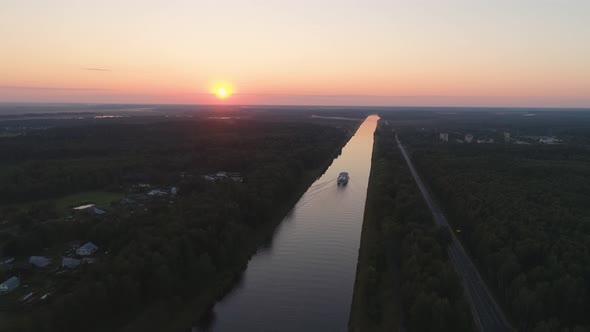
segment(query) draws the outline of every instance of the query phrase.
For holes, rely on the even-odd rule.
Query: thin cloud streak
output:
[[[232,96],[237,96],[276,97],[300,97],[323,98],[392,98],[470,98],[503,97],[509,97],[507,96],[501,96],[479,95],[384,95],[362,94],[283,94],[261,93],[236,93]],[[532,97],[530,96],[517,96],[520,97]]]
[[[57,91],[109,91],[113,89],[101,88],[87,88],[65,87],[60,87],[38,86],[4,86],[0,85],[0,90],[34,90]]]
[[[90,67],[92,68],[82,68],[82,70],[91,71],[107,72],[111,72],[112,71],[111,69],[101,68],[94,68]]]

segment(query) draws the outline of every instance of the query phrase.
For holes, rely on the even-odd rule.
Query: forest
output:
[[[503,142],[499,144],[468,144],[442,143],[435,132],[458,130],[444,127],[441,123],[423,129],[407,127],[402,129],[402,137],[409,146],[416,166],[441,203],[450,223],[460,231],[459,236],[511,321],[519,331],[590,331],[590,325],[590,244],[590,208],[587,203],[590,196],[590,154],[588,150],[590,126],[586,113],[579,112],[579,117],[566,113],[561,120],[542,113],[545,120],[533,120],[528,128],[526,119],[512,124],[524,135],[551,133],[561,139],[560,144],[516,144]],[[477,128],[462,126],[472,132],[498,130],[481,124]]]
[[[375,135],[375,143],[362,234],[350,325],[352,331],[472,331],[473,325],[470,310],[464,298],[461,283],[449,260],[446,248],[449,242],[448,233],[436,227],[400,152],[397,147],[393,130],[381,120]]]
[[[94,241],[103,252],[99,262],[82,266],[77,271],[58,275],[45,271],[43,276],[49,279],[50,300],[30,307],[0,303],[2,331],[131,331],[162,330],[165,323],[174,319],[175,310],[190,302],[193,318],[203,314],[238,278],[250,255],[271,234],[274,227],[311,182],[324,170],[360,123],[350,121],[337,125],[322,125],[304,122],[240,120],[197,120],[138,123],[110,123],[103,125],[66,126],[33,131],[21,136],[0,139],[0,173],[1,199],[0,219],[4,220],[1,232],[1,256],[25,257],[75,240]],[[139,183],[148,183],[154,186],[178,186],[178,195],[172,200],[159,200],[138,208],[113,203],[106,216],[69,220],[56,206],[56,201],[65,195],[94,190],[126,194]],[[207,181],[201,175],[224,171],[239,173],[244,181]],[[3,277],[8,277],[12,271],[0,271]]]

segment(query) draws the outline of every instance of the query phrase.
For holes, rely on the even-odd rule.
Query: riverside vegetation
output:
[[[549,146],[440,146],[432,146],[414,149],[413,156],[417,166],[442,203],[454,227],[461,229],[461,239],[477,262],[480,271],[520,331],[590,331],[590,292],[590,209],[587,203],[590,196],[590,169],[588,165],[590,155],[586,148],[565,145]]]
[[[16,272],[1,270],[0,278],[16,274],[37,293],[51,293],[47,300],[30,305],[20,305],[17,299],[25,294],[23,287],[0,299],[1,331],[103,331],[166,330],[178,309],[189,303],[193,319],[202,314],[235,282],[250,256],[264,240],[296,200],[330,162],[359,123],[349,121],[336,126],[332,120],[329,125],[285,121],[277,122],[249,120],[231,121],[197,120],[122,124],[113,122],[103,125],[86,125],[33,130],[23,136],[0,139],[0,169],[2,237],[2,255],[20,259],[43,252],[54,252],[73,240],[94,241],[101,249],[100,261],[64,273],[54,270]],[[107,205],[108,213],[99,217],[67,218],[67,209],[60,208],[62,197],[93,191],[104,197],[122,197],[139,183],[149,183],[153,186],[178,186],[178,194],[173,198],[137,205]],[[221,170],[239,172],[244,181],[208,181],[201,176]]]
[[[449,260],[446,249],[449,239],[445,231],[436,227],[400,152],[397,147],[393,130],[381,120],[376,132],[373,156],[362,235],[350,324],[351,331],[400,331],[402,326],[408,331],[473,331],[473,325],[470,310],[464,298],[461,283]]]
[[[590,240],[590,208],[587,203],[590,197],[590,112],[584,111],[515,110],[508,112],[466,112],[446,115],[438,114],[405,115],[407,122],[399,126],[400,135],[412,155],[415,166],[440,203],[453,227],[461,231],[458,236],[515,328],[520,331],[547,332],[551,331],[574,332],[590,331]],[[463,139],[466,134],[473,134],[476,138],[495,139],[493,144],[466,143]],[[439,135],[442,131],[449,133],[449,142],[442,142]],[[553,139],[557,144],[544,144]],[[512,135],[507,138],[502,135],[507,132]],[[393,121],[396,116],[392,114],[388,119]]]

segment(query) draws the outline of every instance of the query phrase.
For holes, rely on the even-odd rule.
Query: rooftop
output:
[[[79,248],[77,249],[83,249],[94,250],[98,249],[98,246],[91,242],[87,242],[87,243],[83,245]]]
[[[84,210],[95,206],[95,204],[85,204],[87,205],[83,205],[76,207],[72,208],[75,210]]]
[[[15,287],[19,285],[20,281],[16,276],[13,276],[2,283],[5,285],[9,288],[11,288]]]

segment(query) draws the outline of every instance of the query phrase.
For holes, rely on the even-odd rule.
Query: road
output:
[[[425,201],[432,213],[434,221],[438,226],[449,228],[452,239],[451,243],[448,249],[450,259],[455,269],[461,278],[465,291],[466,298],[468,299],[477,328],[481,331],[485,332],[514,331],[506,319],[501,309],[494,299],[482,278],[458,239],[456,237],[453,230],[449,225],[444,215],[437,204],[432,198],[429,192],[423,183],[405,149],[396,135],[397,144],[405,159],[410,170]]]

